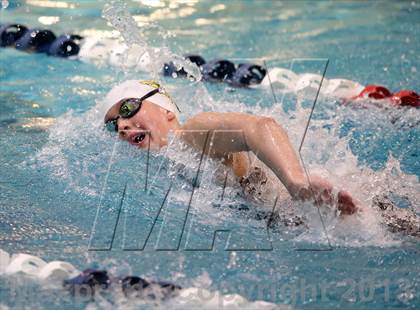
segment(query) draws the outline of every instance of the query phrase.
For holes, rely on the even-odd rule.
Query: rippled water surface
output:
[[[238,196],[235,187],[228,187],[224,201],[220,202],[221,186],[212,178],[216,163],[210,163],[188,211],[191,188],[189,179],[197,159],[196,155],[178,145],[148,157],[101,130],[104,108],[100,101],[113,84],[129,78],[145,79],[157,76],[157,72],[140,70],[124,65],[111,66],[108,62],[60,59],[8,49],[0,49],[0,248],[11,253],[26,252],[47,260],[66,260],[81,270],[88,267],[107,268],[115,274],[135,274],[175,282],[185,287],[200,287],[292,307],[330,309],[343,307],[353,309],[415,308],[419,306],[419,238],[390,233],[373,210],[359,217],[342,221],[327,212],[323,215],[333,251],[298,251],[302,249],[324,249],[329,246],[315,207],[294,204],[283,191],[278,207],[306,218],[306,226],[296,228],[279,224],[267,230],[265,221],[255,216],[255,206]],[[197,53],[208,59],[222,58],[260,62],[264,60],[269,68],[290,66],[295,58],[293,70],[299,73],[321,73],[328,58],[327,78],[345,78],[363,84],[382,84],[392,90],[413,89],[420,93],[420,55],[419,51],[420,5],[418,1],[385,2],[319,1],[197,1],[193,0],[161,1],[126,1],[128,11],[139,28],[129,27],[124,35],[129,38],[139,36],[147,49],[157,48],[156,57]],[[420,109],[395,109],[369,104],[363,107],[342,106],[336,98],[320,97],[301,154],[310,171],[330,176],[333,182],[351,191],[360,202],[370,208],[375,195],[388,194],[398,207],[420,212]],[[223,84],[212,84],[160,77],[183,111],[181,121],[201,111],[241,111],[272,116],[287,128],[294,145],[298,146],[310,112],[314,93],[284,93],[274,88],[274,97],[284,99],[275,105],[271,88],[233,89]],[[0,22],[19,22],[29,26],[46,27],[57,33],[79,33],[86,37],[121,39],[120,33],[111,25],[122,6],[108,3],[108,10],[103,14],[104,1],[9,1],[9,6],[0,11]],[[48,287],[24,276],[0,277],[0,305],[21,306],[18,296],[27,295],[33,308],[73,308],[74,299],[55,287]],[[234,250],[237,244],[258,245],[258,251],[225,250],[228,233],[218,233],[212,251],[203,250],[215,229],[234,231],[227,246]],[[119,210],[121,211],[111,251],[88,251],[88,244],[99,247],[110,244]],[[137,307],[137,303],[95,301],[98,307]],[[143,192],[147,175],[156,187],[148,194]],[[170,185],[175,184],[164,207],[158,212]],[[171,162],[183,165],[180,173],[171,171]],[[96,217],[97,233],[90,239]],[[77,300],[77,307],[84,308],[88,303]],[[187,250],[199,246],[199,251]]]

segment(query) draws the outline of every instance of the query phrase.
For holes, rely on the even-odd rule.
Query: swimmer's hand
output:
[[[355,213],[360,210],[357,206],[354,200],[348,192],[341,190],[339,192],[337,196],[337,209],[342,212],[340,213],[343,215],[350,215]]]
[[[342,215],[351,215],[357,212],[359,209],[357,206],[355,201],[349,193],[343,190],[339,191],[336,197],[333,193],[333,186],[326,180],[320,177],[316,176],[310,176],[310,184],[305,184],[297,185],[293,191],[293,197],[298,200],[305,201],[312,200],[317,206],[324,205],[335,205]]]

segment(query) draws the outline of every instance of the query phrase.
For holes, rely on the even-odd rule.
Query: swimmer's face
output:
[[[140,109],[136,114],[129,118],[118,118],[117,122],[118,128],[118,137],[137,147],[144,149],[148,149],[150,144],[150,149],[157,150],[166,145],[169,131],[177,124],[175,114],[160,107],[146,100],[144,100]],[[116,104],[106,114],[105,119],[117,119],[120,104]]]

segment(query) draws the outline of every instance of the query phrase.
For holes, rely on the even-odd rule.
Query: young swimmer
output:
[[[117,132],[120,138],[139,148],[157,150],[168,144],[168,133],[173,132],[185,142],[200,151],[204,150],[205,154],[215,159],[220,159],[224,165],[232,169],[235,175],[242,181],[254,171],[246,152],[251,151],[266,165],[270,168],[283,184],[294,199],[304,201],[311,200],[318,204],[336,205],[341,214],[347,215],[355,213],[358,209],[355,202],[348,192],[340,190],[335,198],[333,194],[333,186],[326,180],[320,177],[311,175],[308,179],[285,130],[272,118],[242,113],[228,112],[230,113],[203,112],[196,115],[187,120],[184,124],[180,124],[178,116],[179,109],[161,86],[154,81],[145,81],[129,80],[113,88],[106,96],[105,103],[111,107],[105,115],[104,121],[108,129]]]

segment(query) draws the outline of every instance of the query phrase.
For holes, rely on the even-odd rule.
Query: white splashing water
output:
[[[109,4],[106,4],[103,11],[103,16],[115,29],[119,31],[127,45],[127,49],[125,52],[125,58],[129,55],[137,55],[137,59],[134,59],[135,63],[142,64],[143,68],[147,66],[147,71],[151,74],[154,79],[159,80],[159,75],[165,62],[172,61],[179,70],[183,67],[188,74],[197,81],[201,79],[201,74],[199,68],[194,64],[180,56],[170,51],[165,39],[168,31],[162,31],[159,37],[159,47],[152,47],[151,43],[152,39],[148,35],[152,27],[158,27],[155,25],[147,25],[139,29],[135,21],[128,11],[125,3],[121,1],[114,1]]]

